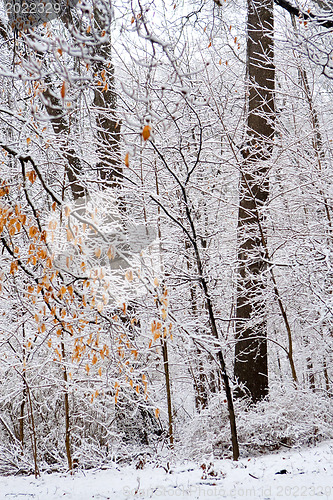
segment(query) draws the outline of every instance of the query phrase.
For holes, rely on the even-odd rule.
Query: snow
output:
[[[167,463],[163,463],[158,467],[147,464],[141,470],[133,466],[121,466],[115,465],[106,470],[83,471],[78,469],[73,476],[62,474],[43,474],[40,478],[11,476],[7,477],[0,477],[0,499],[72,500],[113,499],[117,500],[142,499],[203,499],[210,498],[221,499],[248,498],[269,500],[290,498],[311,499],[316,498],[333,499],[333,440],[311,448],[285,451],[265,456],[240,459],[237,463],[227,459],[204,463],[183,462],[169,467]]]

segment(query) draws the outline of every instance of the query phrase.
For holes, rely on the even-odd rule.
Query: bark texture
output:
[[[236,339],[235,358],[235,376],[243,390],[238,392],[242,394],[247,393],[255,403],[265,397],[268,393],[267,336],[267,322],[265,312],[265,270],[267,265],[265,255],[266,242],[264,209],[269,195],[269,160],[272,156],[274,129],[274,80],[275,74],[273,58],[274,54],[273,29],[274,24],[273,11],[273,1],[248,0],[247,65],[248,91],[247,140],[243,153],[244,161],[241,170],[238,227],[238,263]]]

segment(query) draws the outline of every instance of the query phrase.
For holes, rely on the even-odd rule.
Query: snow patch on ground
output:
[[[230,460],[214,460],[213,465],[208,462],[204,464],[189,462],[168,467],[166,463],[161,463],[161,467],[154,467],[148,464],[141,470],[131,466],[114,466],[107,470],[76,471],[74,476],[59,474],[43,474],[40,478],[11,476],[7,477],[0,477],[0,499],[67,500],[99,500],[112,499],[116,500],[145,499],[204,499],[208,498],[223,499],[264,499],[269,500],[294,498],[307,499],[320,498],[333,500],[333,440],[311,448],[286,451],[260,457],[240,459],[237,463]]]

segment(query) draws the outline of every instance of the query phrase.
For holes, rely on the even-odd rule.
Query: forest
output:
[[[0,2],[0,163],[0,475],[69,471],[134,462],[139,470],[147,462],[178,456],[199,460],[206,456],[234,459],[261,455],[277,450],[312,445],[333,438],[333,314],[333,84],[333,0],[87,0],[5,0]]]

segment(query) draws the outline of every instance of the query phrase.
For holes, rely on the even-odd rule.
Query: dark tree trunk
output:
[[[170,378],[169,363],[167,345],[167,340],[161,337],[161,344],[163,356],[163,365],[165,378],[167,398],[168,416],[168,430],[170,447],[173,448],[174,446],[173,423],[172,399],[171,392],[171,385]]]
[[[82,170],[81,162],[74,149],[69,142],[70,127],[60,98],[52,91],[50,82],[46,82],[47,86],[43,94],[43,101],[51,122],[54,132],[59,138],[63,155],[66,161],[66,165],[65,167],[73,197],[76,200],[83,197],[86,193],[86,191],[82,184],[80,177]]]
[[[248,394],[254,403],[268,395],[267,332],[267,323],[265,311],[265,299],[266,241],[264,216],[262,212],[269,195],[269,169],[268,162],[272,155],[274,130],[274,82],[275,72],[273,60],[274,51],[273,38],[273,1],[248,0],[247,67],[248,93],[247,143],[243,152],[244,160],[241,170],[238,227],[238,256],[237,309],[235,363],[235,376],[243,390],[238,392]]]
[[[99,146],[98,151],[99,160],[97,166],[100,177],[104,182],[104,187],[110,186],[115,188],[121,186],[123,177],[123,173],[119,155],[120,151],[120,124],[116,116],[117,98],[114,81],[114,68],[111,59],[111,40],[96,47],[95,59],[93,66],[94,72],[97,77],[98,82],[94,89],[94,104],[96,113],[97,137]],[[105,28],[103,20],[98,9],[94,9],[94,17],[95,27],[101,31]],[[123,200],[120,200],[120,208],[123,208]]]

